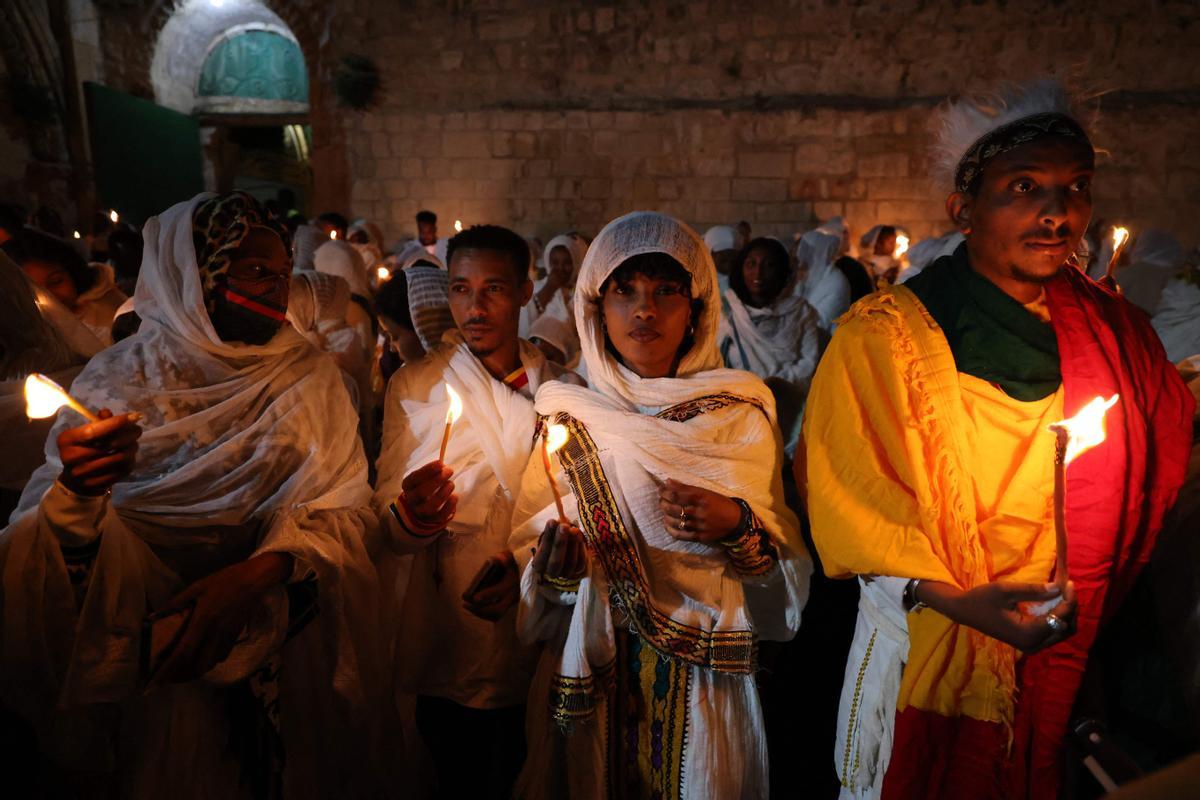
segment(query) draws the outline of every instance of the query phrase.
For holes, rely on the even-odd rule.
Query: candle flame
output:
[[[109,217],[112,222],[115,223],[119,222],[119,213],[114,209],[109,211]]]
[[[456,220],[454,224],[454,228],[456,232],[461,233],[463,229],[463,225],[461,220]]]
[[[331,240],[335,240],[338,238],[337,231],[332,229],[329,233],[329,237]]]
[[[895,259],[899,259],[906,253],[909,248],[909,237],[899,233],[896,238],[896,243],[893,256]]]
[[[377,276],[380,281],[387,281],[390,277],[390,271],[387,267],[381,266],[377,268]]]
[[[1115,227],[1112,232],[1114,250],[1121,248],[1129,238],[1129,229],[1122,227]]]
[[[552,424],[547,427],[545,435],[545,444],[547,455],[552,454],[558,451],[567,442],[569,435],[567,428],[559,424]]]
[[[37,373],[33,373],[28,376],[25,382],[24,391],[26,402],[26,416],[31,419],[43,419],[51,417],[63,406],[68,404],[66,392],[55,382],[44,375]]]
[[[1110,398],[1096,397],[1081,409],[1075,416],[1050,425],[1049,429],[1054,432],[1065,431],[1067,435],[1067,447],[1063,464],[1068,464],[1088,450],[1104,442],[1106,438],[1105,416],[1107,411],[1119,401],[1119,395],[1114,395]]]
[[[73,234],[73,238],[77,240],[81,239],[81,235],[79,231],[74,229]]]
[[[457,421],[461,416],[463,409],[462,400],[456,391],[448,383],[446,387],[450,402],[446,417],[447,424],[451,424]]]

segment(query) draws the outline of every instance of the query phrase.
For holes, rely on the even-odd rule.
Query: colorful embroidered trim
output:
[[[571,484],[578,504],[584,537],[590,551],[605,571],[616,601],[646,641],[665,655],[717,671],[736,674],[748,674],[753,671],[756,651],[754,635],[751,630],[711,631],[680,623],[653,605],[648,584],[635,541],[627,529],[602,467],[597,447],[584,425],[565,412],[559,412],[555,421],[566,426],[571,434],[558,456]],[[716,402],[706,403],[707,397],[687,402],[688,409],[670,408],[661,413],[676,415],[664,418],[685,420],[709,410],[749,400],[731,395],[711,396]]]
[[[764,575],[772,569],[777,559],[777,554],[762,523],[746,501],[740,498],[731,498],[742,508],[743,518],[748,521],[741,533],[719,542],[725,549],[736,571],[742,575],[751,576]]]
[[[569,579],[549,576],[544,573],[539,576],[540,584],[555,591],[563,593],[577,593],[579,590],[581,578]]]
[[[503,383],[513,389],[519,391],[527,386],[529,382],[529,378],[525,366],[520,366],[515,370],[503,379]]]
[[[576,678],[557,674],[551,678],[549,693],[549,700],[551,719],[564,731],[569,730],[573,723],[591,716],[594,712],[598,698],[596,693],[599,684],[600,691],[611,692],[615,661],[606,665],[589,676]]]
[[[729,393],[707,395],[692,399],[667,408],[655,415],[659,419],[677,422],[686,422],[702,414],[740,403],[748,403],[756,407],[765,414],[765,410],[761,402],[753,399]]]
[[[686,748],[691,669],[689,665],[665,656],[646,644],[635,633],[619,630],[616,637],[617,660],[615,696],[608,705],[609,727],[609,796],[616,798],[637,798],[641,800],[669,800],[682,797],[684,759]]]

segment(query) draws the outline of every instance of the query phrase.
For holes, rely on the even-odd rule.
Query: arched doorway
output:
[[[305,210],[312,191],[308,69],[300,44],[286,23],[260,0],[188,0],[174,12],[161,29],[150,68],[157,103],[193,117],[199,124],[204,159],[205,187],[214,191],[245,190],[284,213],[293,208]]]

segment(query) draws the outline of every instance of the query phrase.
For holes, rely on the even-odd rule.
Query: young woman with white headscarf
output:
[[[343,278],[349,284],[351,301],[347,307],[347,322],[357,333],[366,358],[370,359],[374,355],[377,333],[377,324],[371,299],[370,277],[367,268],[357,250],[346,241],[332,240],[323,244],[314,252],[315,271]]]
[[[718,333],[718,345],[726,366],[751,372],[764,380],[772,392],[787,456],[793,455],[799,433],[801,413],[820,353],[820,323],[818,315],[805,299],[784,245],[773,239],[759,238],[749,243],[740,254],[730,274],[730,286],[721,296],[723,313]],[[836,277],[843,277],[830,267]]]
[[[572,368],[579,362],[579,338],[575,328],[572,299],[578,274],[588,249],[587,243],[576,234],[562,234],[551,239],[544,250],[545,278],[535,284],[533,296],[522,312],[521,336],[534,341],[553,360]]]
[[[140,331],[95,356],[71,386],[72,395],[103,418],[85,425],[73,411],[62,411],[46,445],[46,463],[32,477],[10,524],[0,536],[0,573],[3,579],[2,688],[5,704],[30,719],[57,776],[108,772],[120,779],[123,797],[241,797],[285,789],[284,796],[363,796],[377,772],[367,761],[384,684],[378,574],[364,543],[374,519],[365,510],[371,494],[354,411],[335,365],[285,322],[291,266],[281,227],[247,194],[202,195],[177,205],[145,224],[146,251],[136,298]]]
[[[783,457],[771,393],[758,377],[722,367],[715,340],[720,311],[712,259],[699,235],[666,215],[641,211],[610,222],[591,245],[576,286],[575,315],[592,389],[552,382],[539,389],[535,406],[544,423],[564,424],[570,437],[557,456],[556,481],[570,490],[564,506],[583,529],[559,523],[544,468],[537,458],[527,467],[514,517],[513,551],[523,572],[519,628],[526,639],[546,641],[531,695],[528,728],[530,755],[516,793],[523,798],[679,797],[698,798],[762,797],[767,793],[767,760],[761,711],[753,679],[757,639],[790,639],[798,627],[812,567],[784,498],[780,472]]]

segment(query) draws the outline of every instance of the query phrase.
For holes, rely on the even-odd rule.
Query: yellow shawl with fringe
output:
[[[1055,557],[1051,514],[1053,438],[1043,427],[1062,416],[1062,390],[1043,401],[1021,404],[983,381],[958,373],[946,338],[911,290],[898,286],[860,301],[844,317],[816,373],[805,416],[804,437],[807,449],[807,492],[814,540],[829,576],[883,575],[940,581],[966,589],[998,579],[1031,582],[1046,581]],[[896,709],[911,706],[949,716],[965,716],[1006,724],[1013,720],[1016,650],[928,609],[908,616],[910,647]]]

